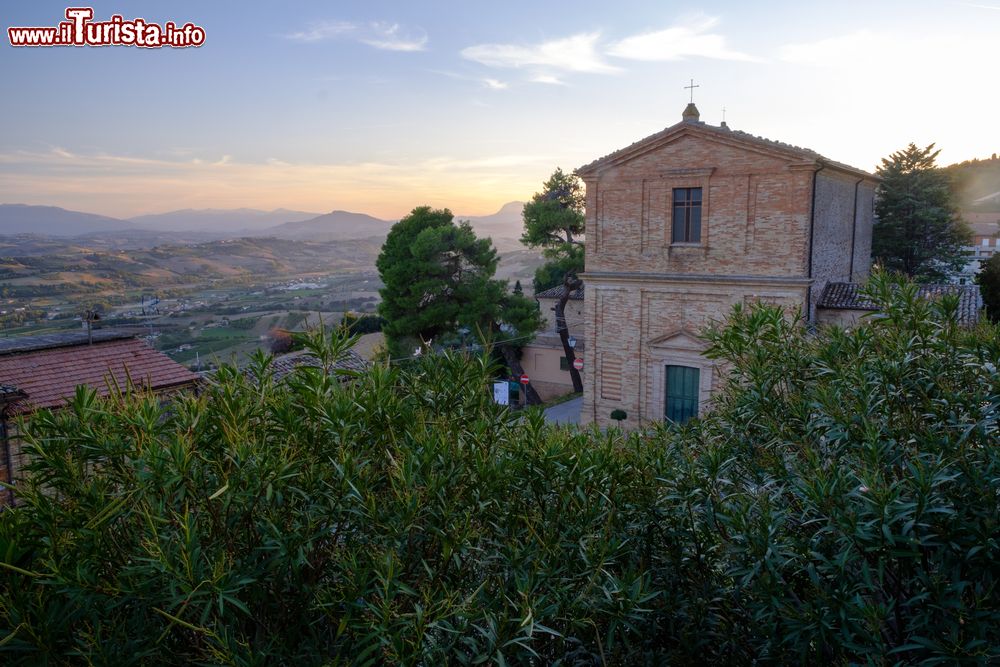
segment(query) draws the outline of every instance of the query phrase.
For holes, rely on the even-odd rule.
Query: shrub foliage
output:
[[[14,663],[435,664],[618,664],[799,662],[868,663],[987,661],[1000,657],[997,423],[1000,345],[995,328],[961,329],[954,322],[955,302],[921,302],[912,287],[878,278],[871,291],[884,310],[862,327],[811,334],[773,308],[736,309],[728,325],[708,334],[711,354],[732,371],[713,414],[684,426],[629,434],[548,427],[537,411],[517,419],[491,401],[489,359],[443,355],[399,369],[378,367],[358,377],[300,368],[283,384],[274,383],[262,354],[247,374],[225,367],[205,392],[164,405],[137,393],[101,400],[81,389],[69,409],[36,415],[27,431],[31,479],[19,488],[21,506],[0,514],[0,650]],[[313,335],[305,344],[326,362],[343,353],[353,339]]]

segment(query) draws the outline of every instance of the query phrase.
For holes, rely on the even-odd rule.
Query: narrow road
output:
[[[582,407],[583,397],[581,396],[569,401],[547,408],[544,412],[546,421],[551,424],[579,424]]]

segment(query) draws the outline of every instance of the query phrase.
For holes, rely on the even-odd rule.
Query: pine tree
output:
[[[536,271],[534,288],[537,292],[558,285],[562,285],[562,293],[555,306],[556,328],[563,346],[564,354],[568,361],[574,391],[582,392],[583,386],[579,371],[574,368],[575,352],[569,341],[569,331],[565,316],[565,307],[572,293],[584,286],[577,274],[584,269],[584,247],[582,237],[585,230],[585,204],[583,183],[574,174],[566,174],[558,168],[544,184],[542,191],[534,195],[523,211],[524,231],[520,241],[530,247],[543,249],[543,255],[550,260]]]
[[[492,279],[499,259],[490,239],[478,239],[467,222],[456,225],[449,209],[434,210],[425,206],[416,208],[391,228],[376,263],[384,286],[380,291],[382,299],[378,312],[386,321],[383,328],[390,353],[393,357],[408,356],[415,348],[431,341],[442,334],[454,332],[460,324],[476,325],[484,323],[483,309],[499,302],[504,287]]]
[[[918,280],[930,281],[943,279],[960,270],[967,263],[963,247],[969,243],[970,235],[968,228],[957,215],[947,174],[934,166],[938,153],[932,144],[922,149],[911,143],[908,147],[885,158],[877,172],[882,179],[876,202],[877,221],[873,228],[872,257],[885,268],[903,273]]]
[[[429,207],[418,207],[392,227],[376,263],[383,283],[379,312],[385,321],[381,326],[391,358],[409,357],[416,348],[455,334],[461,326],[480,333],[496,346],[513,374],[522,375],[523,369],[519,360],[520,348],[530,342],[540,323],[537,304],[516,291],[508,292],[506,283],[494,278],[498,257],[490,239],[478,239],[468,222],[455,223],[449,209],[433,210]],[[530,384],[527,388],[528,403],[540,403],[540,397]]]

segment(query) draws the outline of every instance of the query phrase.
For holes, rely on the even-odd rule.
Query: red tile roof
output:
[[[42,408],[60,407],[74,395],[76,386],[83,384],[95,389],[102,395],[108,395],[110,383],[125,387],[130,377],[133,384],[159,391],[181,387],[195,383],[199,379],[196,374],[135,338],[95,341],[92,345],[78,344],[19,352],[0,354],[0,383],[13,386],[27,395],[27,399],[18,403],[15,412],[26,413]]]

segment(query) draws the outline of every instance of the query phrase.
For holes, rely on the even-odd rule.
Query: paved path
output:
[[[545,410],[545,418],[548,423],[557,424],[579,424],[583,400],[582,396],[546,409]]]

